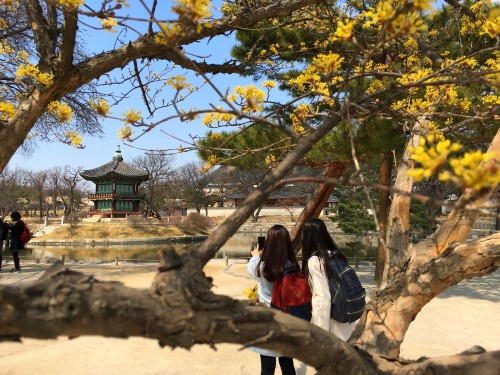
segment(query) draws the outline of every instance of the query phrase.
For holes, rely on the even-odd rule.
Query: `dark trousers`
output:
[[[268,356],[260,355],[261,363],[261,375],[274,375],[275,371],[276,363],[276,357],[272,357]],[[283,375],[296,375],[296,373],[293,362],[293,358],[283,357],[278,357],[278,359],[281,369]]]
[[[20,267],[19,252],[17,251],[12,251],[14,263],[16,269],[20,269]]]

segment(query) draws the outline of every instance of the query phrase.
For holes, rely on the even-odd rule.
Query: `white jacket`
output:
[[[309,280],[308,279],[312,294],[312,314],[311,323],[334,334],[344,341],[347,341],[351,335],[355,327],[355,323],[340,323],[330,318],[331,306],[331,297],[328,283],[328,279],[324,271],[320,266],[320,258],[314,255],[308,260]]]

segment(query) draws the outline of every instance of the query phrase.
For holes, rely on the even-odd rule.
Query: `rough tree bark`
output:
[[[387,232],[388,208],[390,207],[390,192],[389,189],[380,191],[379,192],[379,201],[378,224],[379,228],[377,254],[375,274],[375,279],[379,287],[381,285],[384,267],[386,261],[385,252],[386,250]],[[390,187],[391,182],[393,159],[393,155],[391,151],[388,151],[381,154],[381,164],[379,170],[379,183],[384,186]]]
[[[389,264],[388,269],[393,266],[397,268],[388,273],[393,276],[385,282],[384,287],[372,296],[370,304],[350,341],[370,351],[393,357],[398,357],[400,346],[411,323],[419,312],[431,299],[451,286],[467,278],[484,275],[496,271],[500,259],[497,250],[490,252],[483,249],[479,251],[471,243],[455,246],[465,241],[478,215],[478,211],[470,211],[469,203],[480,205],[488,200],[495,186],[476,194],[466,190],[444,224],[428,239],[415,245],[410,244],[398,230],[406,231],[406,224],[400,225],[407,218],[392,216],[389,226],[396,222],[396,228],[388,233],[397,237],[396,243],[401,251],[401,243],[407,242],[407,247],[398,256],[398,262]],[[496,234],[483,239],[485,248],[494,249],[499,246],[500,235]],[[498,153],[500,150],[500,130],[499,128],[487,152]],[[406,199],[400,195],[393,198],[393,205],[401,207],[400,199],[407,205]],[[403,177],[397,180],[407,182]],[[391,254],[392,248],[386,254]],[[395,186],[402,190],[401,186]]]

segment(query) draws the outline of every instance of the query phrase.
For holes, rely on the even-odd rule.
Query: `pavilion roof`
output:
[[[150,178],[148,172],[124,162],[118,145],[118,148],[112,161],[96,168],[82,171],[80,174],[84,179],[92,181],[106,179],[106,178],[135,180],[146,181]]]

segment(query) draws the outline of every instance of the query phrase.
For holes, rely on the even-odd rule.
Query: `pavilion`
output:
[[[80,173],[81,177],[88,181],[92,181],[96,185],[95,194],[89,194],[88,198],[94,203],[93,209],[89,212],[90,216],[98,214],[104,217],[117,218],[124,218],[130,215],[137,215],[140,210],[140,202],[145,199],[145,195],[139,193],[139,187],[142,182],[149,180],[149,174],[145,171],[124,162],[119,145],[111,161],[94,169],[85,170]]]

